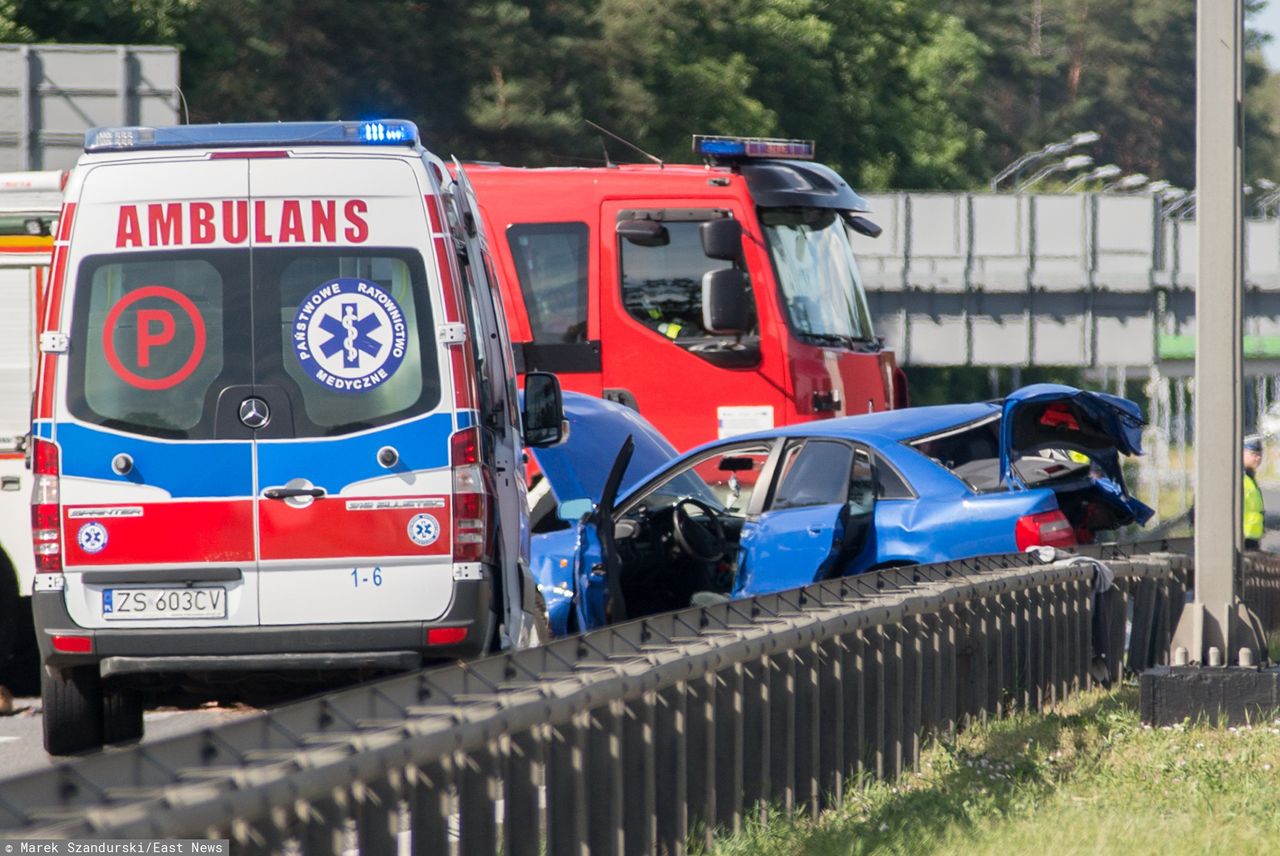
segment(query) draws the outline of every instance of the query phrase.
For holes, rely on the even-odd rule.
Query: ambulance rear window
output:
[[[255,284],[260,292],[275,292],[280,341],[259,350],[259,378],[282,366],[301,397],[303,414],[293,414],[297,434],[326,435],[360,429],[432,408],[440,401],[440,387],[428,294],[418,254],[387,250],[360,252],[314,248],[305,251],[255,250]]]
[[[134,433],[175,439],[215,439],[246,435],[233,410],[251,387],[287,399],[286,411],[272,423],[272,436],[317,437],[360,431],[430,411],[441,402],[441,388],[430,300],[422,255],[416,250],[393,248],[278,248],[187,250],[95,256],[84,260],[78,272],[70,354],[68,404],[73,414],[84,421]]]
[[[69,404],[73,413],[87,421],[146,434],[179,438],[211,436],[209,406],[215,380],[232,376],[248,383],[250,356],[247,253],[178,252],[91,257],[81,267],[72,334]],[[241,331],[229,342],[223,342],[227,327]],[[228,325],[226,318],[243,319]]]

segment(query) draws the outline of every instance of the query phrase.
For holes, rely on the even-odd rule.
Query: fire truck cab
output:
[[[832,169],[814,162],[812,142],[695,136],[694,149],[706,165],[643,164],[590,168],[529,169],[477,164],[467,166],[493,246],[519,371],[556,372],[565,387],[636,407],[681,450],[718,437],[815,419],[883,410],[906,405],[906,378],[874,332],[851,241],[851,232],[874,236],[880,229],[863,216],[869,205]]]

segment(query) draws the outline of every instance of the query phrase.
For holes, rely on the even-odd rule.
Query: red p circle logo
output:
[[[202,315],[192,301],[180,292],[167,286],[149,285],[131,291],[111,308],[104,323],[103,334],[104,355],[108,363],[120,378],[130,385],[146,390],[163,390],[177,385],[193,373],[203,356],[206,344],[206,331]],[[186,315],[191,323],[194,335],[191,353],[177,370],[165,376],[154,378],[143,377],[123,364],[116,349],[115,334],[124,311],[145,298],[161,298]],[[174,313],[169,307],[138,308],[135,313],[136,337],[136,366],[141,369],[150,368],[154,351],[171,346],[178,327]]]

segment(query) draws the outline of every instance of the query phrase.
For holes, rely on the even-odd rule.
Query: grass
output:
[[[847,797],[844,805],[823,815],[817,822],[779,818],[747,827],[740,835],[719,840],[713,852],[719,856],[806,856],[810,854],[971,854],[995,856],[1048,852],[1055,856],[1079,854],[1254,854],[1280,851],[1280,720],[1238,729],[1189,725],[1155,730],[1138,722],[1136,687],[1113,692],[1085,692],[1049,714],[1021,715],[970,729],[953,740],[937,741],[924,754],[920,771],[893,783],[873,783]]]

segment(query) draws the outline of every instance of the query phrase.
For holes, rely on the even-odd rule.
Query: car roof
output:
[[[836,437],[860,442],[892,460],[913,487],[934,496],[960,496],[971,492],[964,482],[948,470],[915,450],[900,444],[905,440],[941,431],[1000,414],[1000,402],[975,403],[916,407],[855,416],[813,421],[725,438],[704,444],[679,456],[680,461],[686,460],[710,448],[733,442],[794,436],[805,437]],[[622,501],[635,489],[673,465],[668,462],[660,469],[635,482],[630,490],[623,492]]]
[[[797,424],[776,429],[748,434],[736,439],[760,438],[778,436],[833,436],[854,439],[869,439],[873,437],[889,442],[899,442],[972,422],[1002,412],[999,402],[976,403],[915,407]]]

